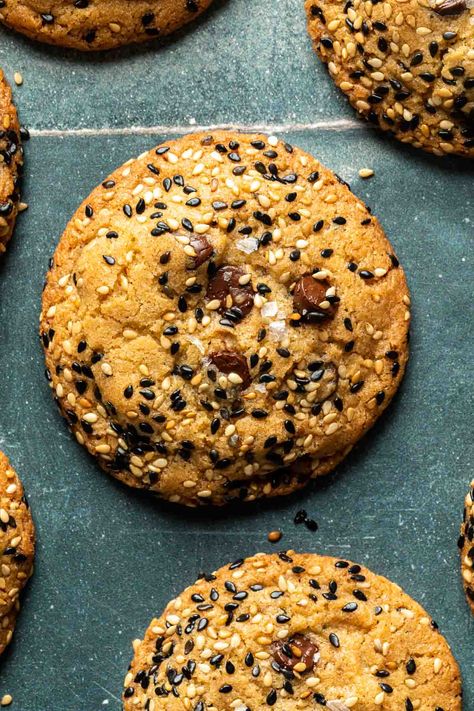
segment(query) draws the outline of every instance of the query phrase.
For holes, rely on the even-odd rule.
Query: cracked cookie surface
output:
[[[278,711],[328,709],[332,711],[364,710],[461,711],[461,688],[459,670],[447,643],[428,614],[396,584],[346,560],[289,551],[278,555],[261,554],[241,560],[203,577],[168,604],[162,615],[151,622],[143,640],[134,641],[134,658],[125,679],[124,711],[174,711],[180,709],[203,711],[230,709],[250,711],[272,707]]]
[[[359,114],[384,130],[391,132],[400,140],[438,155],[457,154],[474,157],[474,5],[471,0],[418,0],[377,2],[358,0],[306,0],[309,33],[319,56],[328,66],[329,74]]]
[[[21,591],[31,575],[33,567],[35,533],[29,506],[25,497],[22,485],[5,455],[0,452],[0,549],[1,553],[0,600],[0,654],[11,640],[19,607],[19,598]]]
[[[474,479],[465,498],[463,521],[461,529],[461,535],[459,539],[459,545],[461,557],[461,563],[462,577],[467,599],[473,613],[474,613]]]
[[[11,237],[19,206],[19,186],[20,174],[23,161],[23,153],[21,145],[20,129],[16,110],[13,104],[10,88],[1,69],[0,70],[0,254],[4,252],[7,244]]]
[[[92,192],[69,223],[56,251],[44,294],[41,333],[52,391],[73,432],[107,471],[131,486],[149,489],[174,502],[192,505],[290,493],[310,478],[331,469],[375,421],[394,395],[403,374],[408,354],[409,297],[403,271],[378,222],[342,182],[312,156],[273,137],[219,132],[187,136],[158,147],[121,167]]]
[[[11,28],[42,42],[83,50],[99,50],[108,49],[135,42],[140,42],[167,35],[193,20],[211,4],[212,0],[52,0],[0,0],[0,21]]]

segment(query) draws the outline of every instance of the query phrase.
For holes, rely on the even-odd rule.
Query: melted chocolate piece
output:
[[[326,309],[319,307],[322,302],[327,301],[326,292],[330,285],[326,280],[316,280],[310,275],[301,276],[294,289],[293,296],[293,303],[295,310],[303,316],[304,320],[311,322],[318,322],[326,318],[333,318],[336,308],[335,304],[331,304]]]
[[[305,666],[305,670],[301,670],[300,673],[311,671],[319,660],[319,648],[307,637],[300,634],[296,634],[287,641],[277,641],[272,644],[272,651],[274,659],[279,666],[285,670],[293,671],[296,665],[303,663]]]
[[[196,257],[190,257],[188,263],[187,269],[196,269],[211,258],[214,249],[205,236],[193,234],[190,239],[190,244],[196,253]]]
[[[439,4],[435,5],[434,10],[438,15],[445,16],[454,16],[458,15],[467,10],[467,5],[465,0],[444,0]]]
[[[210,362],[217,368],[217,370],[226,375],[232,372],[237,374],[242,379],[242,383],[239,387],[246,389],[252,383],[245,356],[233,351],[220,351],[209,355]]]
[[[242,318],[246,316],[252,308],[254,299],[251,283],[244,285],[239,284],[239,280],[245,273],[243,269],[233,266],[227,265],[219,268],[209,282],[206,294],[207,301],[218,299],[220,302],[219,312],[223,313],[230,308],[238,308],[242,314]],[[232,301],[231,307],[227,305],[227,298],[230,294]]]

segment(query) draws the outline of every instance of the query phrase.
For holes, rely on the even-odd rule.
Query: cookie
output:
[[[462,576],[467,599],[474,614],[474,480],[473,480],[465,500],[464,514],[460,537],[458,543],[461,555],[461,562]]]
[[[12,101],[12,97],[10,88],[0,68],[0,254],[5,251],[5,247],[11,236],[19,206],[19,182],[21,169],[23,161],[23,153],[21,144],[20,129],[17,114]]]
[[[313,710],[324,707],[332,711],[364,710],[461,711],[461,686],[458,668],[448,645],[427,613],[396,584],[346,560],[289,551],[278,555],[259,554],[236,562],[200,579],[169,604],[161,616],[153,620],[143,639],[134,642],[134,658],[125,679],[124,711],[150,711],[167,710],[210,711],[216,709],[251,711],[273,707],[279,711]]]
[[[226,502],[230,498],[252,499],[293,491],[310,478],[331,469],[371,426],[393,397],[404,371],[408,353],[409,298],[404,273],[379,224],[345,184],[309,154],[271,137],[217,131],[211,135],[195,134],[167,143],[125,164],[94,190],[75,214],[61,238],[44,291],[41,330],[49,381],[57,402],[76,437],[109,473],[131,486],[148,489],[171,501],[189,505]]]
[[[212,0],[132,0],[45,0],[0,0],[0,21],[9,27],[24,34],[33,39],[52,44],[82,50],[104,50],[136,42],[141,42],[169,34],[196,18],[202,12],[211,5]]]
[[[306,0],[309,33],[319,56],[327,64],[330,75],[360,115],[402,141],[438,155],[452,154],[474,157],[474,7],[469,0],[408,0],[401,4],[396,0],[381,2],[363,2],[359,0]]]
[[[0,452],[0,549],[1,553],[0,602],[0,654],[11,640],[19,607],[19,595],[31,575],[33,567],[35,532],[30,510],[20,481],[5,455]]]

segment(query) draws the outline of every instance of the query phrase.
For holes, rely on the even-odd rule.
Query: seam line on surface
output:
[[[60,129],[30,129],[30,135],[34,137],[115,136],[151,135],[158,134],[183,134],[223,129],[228,130],[236,130],[246,132],[262,132],[267,134],[293,132],[301,132],[315,130],[325,130],[339,132],[362,128],[366,128],[363,121],[344,119],[338,119],[331,121],[320,121],[310,123],[278,124],[249,124],[229,123],[207,124],[191,124],[176,126],[157,125],[146,127],[135,126],[127,127]]]

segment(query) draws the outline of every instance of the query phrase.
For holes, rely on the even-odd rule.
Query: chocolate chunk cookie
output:
[[[474,157],[474,5],[468,0],[442,0],[367,2],[360,0],[306,0],[309,32],[317,52],[328,67],[329,73],[357,111],[372,123],[393,134],[400,140],[439,155],[454,153]]]
[[[140,42],[167,35],[194,19],[211,4],[212,0],[6,0],[0,0],[0,21],[9,27],[37,40],[57,45],[84,50],[104,50],[135,42]]]
[[[459,541],[459,545],[461,556],[461,562],[462,576],[467,599],[474,614],[474,480],[473,480],[465,500],[464,514]]]
[[[0,68],[0,254],[5,251],[5,247],[11,236],[19,206],[19,185],[20,173],[23,161],[23,155],[17,114],[12,102],[12,97],[10,88]]]
[[[0,654],[11,640],[19,607],[19,596],[22,589],[31,575],[33,566],[34,546],[35,533],[30,511],[21,483],[4,454],[0,452],[0,549],[1,553],[0,600]]]
[[[461,711],[461,688],[459,671],[448,645],[427,613],[395,584],[350,561],[288,551],[277,555],[260,555],[236,562],[200,579],[169,604],[161,616],[153,620],[143,639],[134,642],[134,658],[125,679],[124,711],[156,711],[228,709],[251,711],[273,707],[279,711],[307,711],[324,708],[334,711],[346,711],[350,709],[408,711]]]
[[[159,147],[124,165],[93,191],[71,220],[56,251],[44,294],[41,329],[50,387],[77,440],[96,456],[104,469],[130,486],[146,488],[174,502],[193,505],[288,493],[335,466],[375,421],[394,395],[406,366],[410,301],[403,271],[378,222],[342,182],[313,157],[273,137],[219,132],[187,136]]]

